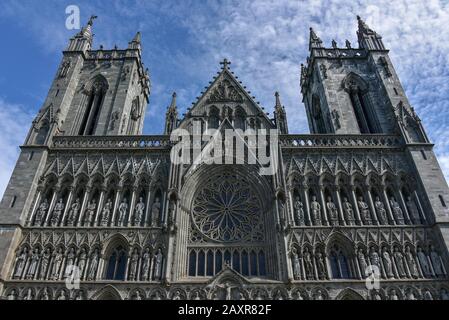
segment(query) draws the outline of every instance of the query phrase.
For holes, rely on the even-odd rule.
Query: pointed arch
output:
[[[335,299],[336,300],[365,300],[361,294],[350,288],[346,288],[339,293]]]
[[[369,90],[367,82],[360,76],[352,72],[351,72],[343,79],[342,86],[348,94],[353,108],[355,117],[357,121],[359,129],[361,134],[380,133],[380,125],[373,109],[373,107],[369,97]]]
[[[108,285],[103,288],[99,290],[96,294],[93,295],[91,299],[94,300],[123,300],[123,299],[119,292],[115,287],[111,285]]]
[[[84,105],[80,110],[83,114],[81,122],[78,131],[78,135],[93,135],[95,131],[98,121],[102,105],[109,86],[107,79],[102,75],[98,74],[87,83],[84,87],[84,92],[85,96],[83,100],[84,101]]]

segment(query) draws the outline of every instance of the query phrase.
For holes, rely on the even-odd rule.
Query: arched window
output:
[[[234,123],[234,128],[237,129],[245,130],[246,114],[242,107],[237,107],[235,112]]]
[[[125,274],[127,259],[127,252],[123,246],[119,245],[112,251],[108,259],[108,263],[106,275],[106,279],[111,280],[125,280]]]
[[[91,85],[86,87],[85,90],[87,97],[87,103],[84,109],[84,114],[80,126],[78,134],[81,135],[93,135],[95,131],[98,121],[102,104],[108,87],[106,79],[99,75],[96,79],[94,79]]]
[[[324,118],[322,112],[320,100],[318,96],[314,95],[313,94],[312,101],[312,116],[315,129],[315,133],[321,134],[322,133],[327,133]]]
[[[47,121],[44,121],[41,125],[37,133],[34,143],[37,144],[44,144],[46,140],[49,129],[49,125]]]
[[[189,257],[189,276],[196,276],[196,262],[197,256],[195,250],[191,250]]]
[[[217,129],[219,126],[219,110],[214,106],[213,105],[210,109],[209,114],[208,125],[208,129]]]
[[[351,73],[344,79],[343,84],[345,89],[348,93],[352,105],[359,129],[361,134],[379,133],[380,131],[376,116],[370,102],[368,94],[368,87],[365,81],[359,76],[353,73]]]
[[[332,247],[329,253],[329,258],[331,269],[332,279],[348,279],[352,278],[350,270],[349,263],[348,259],[344,251],[337,245]]]

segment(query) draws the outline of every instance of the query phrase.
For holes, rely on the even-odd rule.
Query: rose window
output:
[[[213,240],[225,242],[252,241],[258,241],[262,240],[263,233],[260,201],[251,185],[237,176],[230,173],[223,173],[209,179],[201,188],[194,198],[193,205],[193,222],[202,234]]]

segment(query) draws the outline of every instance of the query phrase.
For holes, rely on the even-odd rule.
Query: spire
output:
[[[288,132],[288,128],[285,110],[280,101],[280,96],[278,92],[276,90],[275,95],[275,106],[274,115],[275,123],[277,127],[281,134],[287,134]]]
[[[358,27],[357,35],[360,48],[363,48],[367,50],[386,50],[382,41],[382,37],[378,34],[372,29],[362,20],[360,16],[357,15]]]
[[[367,24],[363,21],[359,15],[357,15],[358,25],[358,30],[359,32],[367,34],[372,33],[376,33],[371,29],[369,28]]]
[[[89,19],[85,27],[83,27],[77,36],[81,36],[85,38],[91,39],[93,36],[92,32],[93,20],[99,18],[95,15],[92,15]]]
[[[139,32],[138,31],[134,37],[130,43],[129,41],[128,49],[134,49],[141,50],[141,33]]]
[[[275,95],[276,102],[275,104],[275,108],[282,108],[282,106],[280,100],[280,96],[278,92],[276,90]]]
[[[310,27],[309,44],[309,50],[311,50],[313,48],[321,48],[322,46],[322,40],[317,36],[312,27]]]
[[[169,110],[175,110],[177,108],[176,103],[176,92],[173,92],[172,97],[171,103],[169,107]]]
[[[173,92],[172,97],[172,99],[170,105],[167,109],[166,116],[165,127],[164,134],[171,134],[171,132],[177,128],[178,122],[178,115],[176,103],[176,92]]]
[[[89,19],[87,23],[75,36],[71,38],[69,44],[67,48],[67,51],[82,51],[84,52],[91,49],[92,45],[93,34],[92,31],[93,22],[97,17],[96,15],[92,15]]]

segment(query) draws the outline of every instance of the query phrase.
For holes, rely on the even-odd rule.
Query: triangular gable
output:
[[[246,105],[252,109],[254,115],[258,115],[263,116],[268,123],[274,128],[272,121],[244,87],[236,78],[229,69],[230,68],[226,65],[218,75],[214,79],[194,104],[190,110],[189,113],[193,115],[202,115],[202,112],[199,112],[199,107],[205,105],[227,103],[233,103],[242,104],[246,101],[250,102]],[[186,118],[181,121],[181,127]]]

